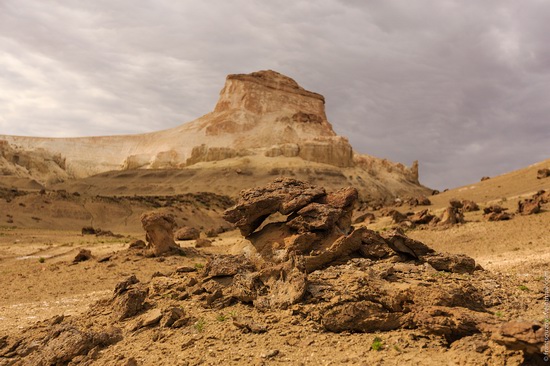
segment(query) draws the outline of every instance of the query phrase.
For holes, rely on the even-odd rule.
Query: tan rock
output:
[[[440,219],[438,223],[439,226],[446,226],[460,224],[465,222],[464,217],[462,213],[459,209],[456,208],[451,206],[446,208],[440,217]]]
[[[182,227],[175,232],[174,236],[176,240],[194,240],[199,238],[200,236],[200,232],[198,229],[191,227]]]
[[[157,256],[167,253],[174,249],[179,249],[176,243],[175,244],[173,231],[176,226],[176,224],[172,216],[158,212],[151,212],[142,214],[141,219],[142,226],[147,234],[148,244],[151,249],[153,254]]]

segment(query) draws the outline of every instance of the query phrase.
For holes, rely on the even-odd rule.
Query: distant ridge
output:
[[[418,163],[409,168],[401,164],[355,153],[346,138],[336,135],[326,116],[324,96],[305,90],[292,79],[274,71],[269,70],[244,74],[229,75],[213,111],[193,121],[171,129],[146,134],[73,138],[43,138],[0,135],[0,165],[2,176],[32,179],[46,186],[83,179],[99,174],[116,174],[110,172],[136,170],[179,170],[196,171],[203,168],[214,176],[217,169],[245,165],[257,172],[256,181],[264,174],[273,175],[278,171],[301,175],[309,179],[328,180],[327,184],[354,184],[364,196],[380,199],[401,195],[431,192],[419,184],[418,177]],[[246,179],[235,179],[228,191],[234,192],[255,181],[245,182]],[[199,178],[190,186],[174,184],[174,190],[201,190]],[[218,190],[209,183],[205,190]],[[329,172],[330,179],[323,178],[324,173]],[[339,173],[343,177],[334,179]]]

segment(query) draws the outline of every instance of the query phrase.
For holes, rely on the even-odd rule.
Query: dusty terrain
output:
[[[67,209],[67,199],[54,192],[26,192],[18,194],[4,192],[0,233],[0,285],[3,290],[0,305],[0,365],[20,364],[39,364],[38,354],[56,349],[49,343],[41,343],[47,334],[79,329],[103,335],[106,339],[85,352],[57,360],[58,364],[137,365],[259,364],[328,365],[350,364],[411,365],[495,365],[544,364],[541,356],[527,356],[520,350],[514,351],[480,333],[453,338],[418,325],[385,331],[365,332],[346,328],[341,331],[327,331],[327,320],[316,312],[319,305],[311,300],[281,309],[260,309],[242,302],[207,307],[208,296],[191,294],[181,285],[205,275],[205,266],[216,254],[240,254],[247,245],[238,229],[211,235],[212,246],[193,249],[195,240],[177,241],[180,246],[188,249],[185,255],[151,257],[128,247],[136,239],[145,239],[139,223],[139,213],[155,208],[136,199],[133,206],[144,205],[122,219],[117,212],[118,203],[109,210],[113,219],[101,222],[102,229],[110,230],[122,237],[83,235],[79,227],[90,225],[89,218],[74,221],[64,229],[68,217],[87,205],[88,196],[71,197],[71,210]],[[312,272],[308,277],[313,287],[336,281],[337,294],[328,299],[336,304],[364,290],[355,287],[356,275],[369,265],[373,282],[362,285],[367,289],[380,281],[377,274],[390,265],[398,283],[424,287],[427,299],[448,288],[475,288],[483,299],[484,309],[480,314],[490,323],[523,320],[540,324],[545,322],[545,291],[550,281],[550,236],[548,232],[550,205],[546,203],[538,214],[513,216],[511,220],[490,222],[484,219],[482,211],[464,212],[465,223],[450,226],[420,225],[405,228],[407,236],[421,241],[436,251],[470,255],[483,269],[468,274],[439,271],[419,263],[354,259]],[[550,178],[536,180],[536,170],[549,165],[548,161],[535,166],[429,197],[433,204],[425,207],[404,204],[392,207],[402,212],[416,212],[425,208],[440,213],[452,198],[474,200],[482,208],[497,203],[514,213],[519,199],[550,188]],[[179,225],[202,226],[201,235],[222,225],[221,213],[230,204],[217,196],[208,196],[202,203],[188,197],[188,202],[174,200],[161,209],[179,216]],[[118,283],[132,275],[149,289],[145,310],[136,316],[113,322],[111,301],[118,301],[113,292]],[[366,212],[373,213],[374,220],[355,224],[355,228],[366,227],[383,234],[398,226],[380,210],[367,208],[354,212],[354,218]],[[181,307],[187,321],[179,327],[159,326],[158,319],[145,326],[137,324],[155,317],[155,309],[169,309]],[[44,207],[32,208],[36,201],[45,198],[69,213],[58,217]],[[76,253],[83,248],[90,249],[94,258],[73,264]],[[22,350],[30,356],[10,358],[9,348]],[[18,348],[13,342],[18,339],[26,340]],[[111,329],[122,329],[122,336]],[[92,211],[91,217],[102,216]]]
[[[355,152],[344,137],[337,136],[325,115],[323,96],[301,88],[294,80],[272,71],[229,76],[212,113],[173,129],[142,135],[59,139],[0,136],[0,365],[276,365],[522,365],[545,364],[550,257],[550,170],[550,159],[510,173],[437,194],[419,183],[417,162],[410,167]]]

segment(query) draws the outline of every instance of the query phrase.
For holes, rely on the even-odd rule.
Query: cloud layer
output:
[[[138,133],[174,127],[211,111],[227,74],[272,69],[294,78],[305,88],[323,94],[327,101],[327,115],[338,133],[348,137],[357,151],[409,164],[420,159],[422,183],[439,189],[475,182],[482,176],[503,173],[550,157],[550,43],[546,42],[550,31],[550,2],[535,0],[527,2],[493,0],[474,2],[437,0],[403,1],[381,0],[368,2],[344,0],[253,2],[243,0],[202,2],[157,0],[76,2],[31,0],[5,0],[0,2],[0,134],[47,136],[75,136]]]

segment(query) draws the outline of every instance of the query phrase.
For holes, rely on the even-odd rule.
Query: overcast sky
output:
[[[381,0],[252,1],[248,0],[181,1],[161,0],[96,0],[92,1],[0,0],[0,134],[61,137],[139,133],[173,127],[200,117],[213,109],[227,74],[272,69],[294,78],[302,87],[325,95],[328,118],[338,133],[349,138],[356,151],[408,164],[419,159],[421,183],[439,190],[476,182],[484,175],[492,176],[517,169],[550,157],[550,0],[507,1]]]

